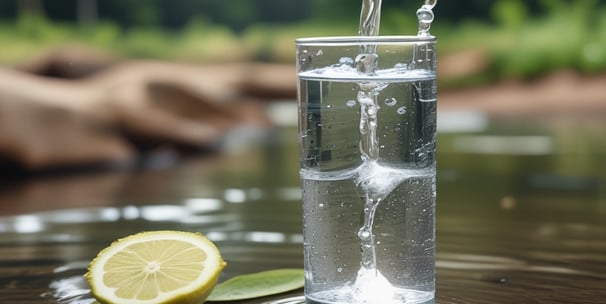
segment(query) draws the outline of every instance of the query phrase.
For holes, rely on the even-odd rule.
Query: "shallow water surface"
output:
[[[288,126],[232,147],[227,153],[214,156],[186,159],[173,166],[142,169],[135,172],[107,172],[76,175],[60,175],[21,181],[4,181],[0,195],[0,303],[92,303],[88,288],[82,277],[90,260],[104,247],[117,238],[145,230],[174,229],[203,232],[217,244],[228,264],[220,280],[239,274],[278,268],[302,267],[301,211],[296,130]],[[490,121],[481,130],[465,131],[443,128],[438,140],[437,303],[606,303],[606,145],[605,122],[538,122],[523,124],[518,122]],[[239,303],[301,303],[302,290],[287,294]]]

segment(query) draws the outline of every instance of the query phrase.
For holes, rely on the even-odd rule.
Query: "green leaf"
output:
[[[209,301],[231,301],[249,299],[267,296],[281,293],[298,289],[304,286],[304,269],[279,269],[237,276],[217,285],[207,299]]]

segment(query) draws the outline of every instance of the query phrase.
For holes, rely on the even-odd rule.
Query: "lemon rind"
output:
[[[141,304],[200,303],[209,295],[216,283],[220,273],[226,265],[221,256],[217,248],[213,243],[200,233],[162,230],[164,231],[153,231],[143,232],[122,238],[112,243],[111,245],[99,252],[97,256],[89,265],[88,271],[85,276],[89,283],[92,295],[102,304],[118,304],[122,303],[137,304]],[[187,242],[205,251],[207,255],[204,268],[196,280],[178,289],[168,292],[163,292],[159,291],[159,296],[151,300],[145,300],[127,299],[115,296],[114,293],[116,289],[107,287],[103,282],[103,268],[106,262],[114,255],[128,246],[138,243],[157,240],[175,240]]]

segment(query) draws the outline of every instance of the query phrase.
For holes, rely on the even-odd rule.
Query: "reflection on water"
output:
[[[71,277],[60,279],[51,282],[50,287],[52,291],[47,296],[58,303],[65,304],[71,303],[76,304],[80,304],[95,303],[95,299],[90,296],[90,290],[86,281],[83,276],[74,276]],[[86,267],[82,270],[86,271]]]
[[[305,302],[305,298],[302,296],[297,296],[299,297],[294,297],[283,299],[265,302],[262,304],[304,304]]]
[[[473,116],[474,122],[440,134],[438,161],[437,303],[602,303],[606,296],[606,136],[606,122],[597,123],[497,123]],[[51,178],[13,185],[0,192],[0,211],[14,215],[0,216],[0,294],[7,303],[92,303],[88,288],[83,278],[88,262],[103,248],[117,238],[145,230],[173,229],[203,232],[217,244],[228,264],[220,280],[240,274],[278,268],[302,267],[301,209],[298,170],[297,134],[293,127],[277,131],[261,142],[248,143],[248,148],[210,158],[186,160],[176,167],[130,173],[121,172]],[[301,290],[293,293],[239,303],[302,304]]]
[[[583,271],[565,267],[532,265],[526,261],[504,257],[498,257],[475,255],[453,254],[438,254],[437,268],[460,270],[508,270],[534,272],[559,275],[575,275],[592,277],[598,279],[606,280],[606,273],[601,273],[590,271]]]
[[[456,138],[453,145],[455,150],[462,153],[483,154],[516,155],[549,155],[553,154],[553,145],[552,138],[548,136],[479,136],[461,136]]]
[[[228,212],[234,205],[237,209],[245,200],[249,203],[255,200],[247,200],[247,195],[243,195],[244,201],[234,200],[233,193],[247,194],[251,192],[239,189],[228,189],[223,199],[215,198],[192,198],[184,200],[181,204],[141,206],[131,205],[120,207],[77,209],[45,212],[23,216],[8,218],[3,223],[4,232],[12,234],[38,233],[46,242],[57,243],[87,242],[86,236],[60,240],[51,233],[53,227],[86,225],[93,227],[99,224],[108,222],[119,226],[145,230],[148,226],[162,223],[179,226],[173,229],[195,230],[200,226],[209,226],[213,229],[204,230],[205,235],[219,245],[223,255],[231,265],[257,263],[261,266],[275,264],[272,259],[287,256],[286,263],[300,267],[302,262],[300,246],[304,237],[296,228],[291,230],[276,227],[266,231],[252,230],[252,227],[261,228],[239,214],[243,211]],[[83,275],[88,265],[88,260],[68,262],[53,269],[54,280],[49,284],[50,292],[43,295],[59,303],[94,303],[89,288]],[[283,195],[293,189],[288,188],[275,191],[281,203],[299,209],[299,199],[293,199],[292,195]],[[259,256],[240,256],[237,254],[245,252],[250,255],[254,252],[253,247],[259,252]],[[234,271],[239,272],[254,265],[240,266]],[[30,229],[23,229],[19,227],[31,224]],[[278,303],[298,303],[294,300]],[[46,227],[46,229],[32,229],[31,227]],[[255,214],[261,219],[266,217],[261,214]],[[261,195],[269,197],[268,192]],[[280,220],[273,223],[279,224]],[[125,236],[121,234],[115,237]]]

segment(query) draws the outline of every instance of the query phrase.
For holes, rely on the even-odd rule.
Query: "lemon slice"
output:
[[[155,231],[136,234],[116,241],[101,251],[95,259],[90,263],[86,277],[90,285],[92,294],[99,302],[117,304],[124,303],[133,304],[186,303],[202,303],[209,295],[216,283],[220,273],[226,264],[223,260],[216,246],[204,236],[198,233],[171,231]]]

